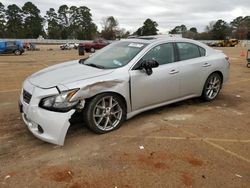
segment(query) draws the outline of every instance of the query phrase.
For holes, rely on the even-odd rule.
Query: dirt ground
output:
[[[240,56],[241,48],[221,48],[230,58],[231,64],[230,79],[214,102],[205,103],[198,99],[189,100],[160,108],[143,113],[127,121],[119,130],[103,135],[97,135],[80,125],[72,126],[67,135],[64,147],[60,147],[40,141],[31,134],[21,120],[17,104],[22,83],[26,77],[34,72],[51,65],[70,60],[80,59],[76,50],[60,51],[58,46],[39,46],[42,51],[27,52],[22,56],[5,55],[0,57],[0,187],[65,187],[69,188],[92,187],[118,187],[143,187],[218,187],[237,188],[250,187],[250,69],[246,67],[245,58]]]

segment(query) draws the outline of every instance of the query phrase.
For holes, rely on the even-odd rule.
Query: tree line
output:
[[[40,36],[51,39],[78,39],[82,40],[89,39],[93,39],[96,37],[101,36],[107,39],[116,39],[117,37],[122,38],[128,37],[130,33],[123,28],[119,28],[119,24],[117,20],[112,16],[107,17],[102,19],[102,24],[103,30],[99,33],[96,25],[93,21],[91,11],[88,7],[84,6],[73,6],[69,7],[66,5],[62,5],[56,10],[53,8],[49,8],[46,12],[45,16],[41,17],[41,12],[36,5],[31,2],[26,2],[22,7],[18,7],[15,3],[6,7],[0,2],[0,38],[37,38]]]
[[[87,6],[73,6],[69,7],[66,5],[62,5],[56,10],[53,8],[49,8],[46,12],[45,16],[41,16],[41,12],[36,5],[31,2],[26,2],[22,7],[18,7],[15,3],[6,7],[0,2],[0,38],[37,38],[40,36],[51,39],[92,39],[96,37],[102,37],[110,40],[118,38],[126,38],[131,34],[123,28],[119,28],[118,20],[111,16],[103,18],[101,22],[102,28],[101,32],[98,33],[97,26],[93,21],[91,11]],[[229,38],[246,39],[250,39],[250,16],[244,16],[246,17],[239,16],[229,23],[221,19],[216,21],[210,22],[206,27],[204,32],[199,33],[195,27],[188,28],[183,24],[175,27],[170,32],[170,34],[182,34],[183,37],[201,40],[220,40]],[[144,22],[142,27],[140,27],[132,34],[140,36],[154,35],[158,35],[158,23],[148,18]]]
[[[89,8],[82,6],[78,7],[74,6],[69,7],[65,5],[60,6],[56,12],[54,8],[49,9],[44,17],[41,16],[41,13],[37,6],[31,2],[27,2],[21,7],[19,7],[15,4],[10,5],[5,9],[4,5],[0,1],[0,38],[38,38],[39,36],[43,36],[47,38],[56,39],[68,39],[72,38],[81,39],[86,39],[93,38],[97,31],[97,26],[93,22],[91,13]],[[44,27],[46,25],[46,31],[45,31]]]
[[[169,32],[172,34],[181,34],[184,36],[183,37],[196,39],[199,40],[224,40],[230,38],[234,38],[242,40],[248,39],[249,41],[250,37],[250,16],[244,16],[246,17],[239,16],[229,23],[221,19],[214,21],[210,22],[206,27],[204,32],[198,33],[196,28],[194,27],[193,27],[189,29],[184,25],[177,26]]]

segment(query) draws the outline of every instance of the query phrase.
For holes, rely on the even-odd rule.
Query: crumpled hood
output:
[[[54,87],[60,85],[62,85],[76,81],[93,78],[96,77],[113,72],[113,70],[109,69],[110,70],[100,69],[84,65],[85,64],[80,64],[78,60],[74,60],[76,61],[72,61],[64,63],[63,63],[46,68],[30,76],[28,79],[32,84],[41,88],[49,88]]]

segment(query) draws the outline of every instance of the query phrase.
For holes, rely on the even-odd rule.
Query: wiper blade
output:
[[[91,63],[87,64],[83,64],[85,65],[97,68],[101,69],[105,69],[105,67],[100,65],[92,64],[94,63]]]
[[[83,58],[85,59],[80,59],[79,62],[80,64],[84,64],[85,60],[89,59],[87,58]]]

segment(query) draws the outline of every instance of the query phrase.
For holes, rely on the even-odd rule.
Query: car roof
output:
[[[208,46],[203,43],[199,42],[200,41],[185,38],[179,37],[175,37],[163,35],[155,35],[153,36],[142,36],[135,38],[125,39],[122,41],[126,41],[138,43],[142,43],[151,44],[159,42],[187,42],[195,44],[200,46],[204,48],[208,48]]]
[[[122,39],[126,41],[136,42],[149,43],[147,44],[153,43],[159,41],[187,41],[192,42],[190,41],[194,42],[194,40],[178,37],[164,36],[160,36],[157,35],[153,36],[141,36],[134,38]]]

